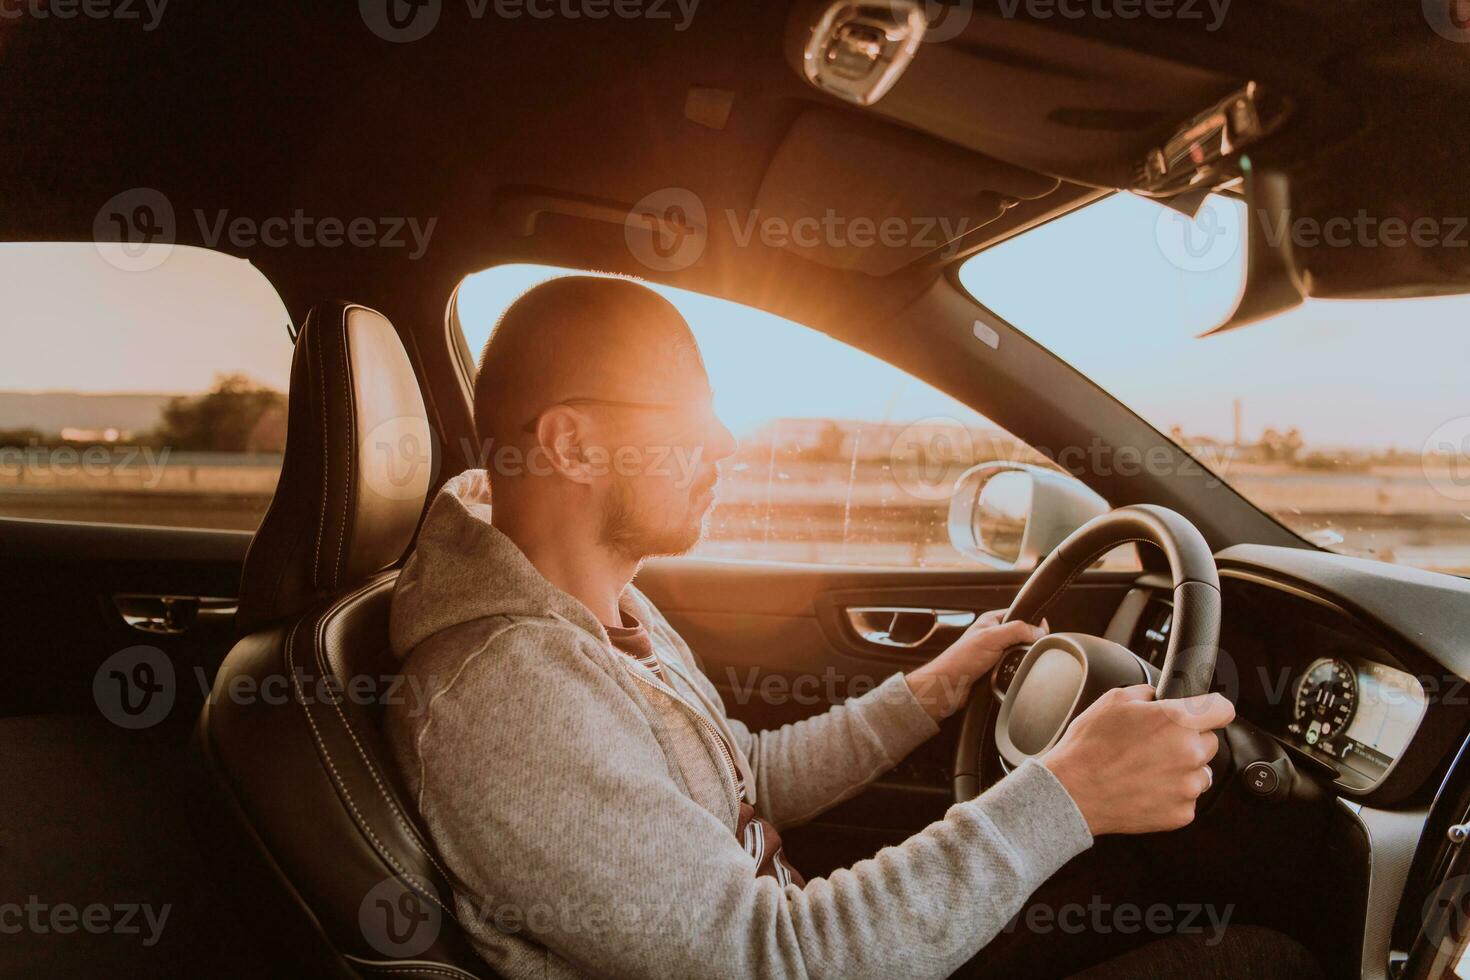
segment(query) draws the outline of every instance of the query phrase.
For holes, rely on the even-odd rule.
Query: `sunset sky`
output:
[[[286,329],[290,318],[272,286],[246,261],[202,249],[176,246],[156,268],[131,272],[109,263],[95,244],[0,244],[0,293],[5,305],[4,356],[0,358],[0,391],[74,391],[98,393],[192,393],[208,389],[219,372],[240,372],[282,391],[287,387],[292,346]]]
[[[1470,297],[1391,301],[1315,302],[1264,323],[1220,336],[1195,339],[1230,307],[1239,284],[1239,253],[1212,270],[1184,269],[1163,238],[1174,218],[1149,201],[1120,194],[978,256],[962,271],[962,280],[981,300],[1082,370],[1162,429],[1179,423],[1192,435],[1230,436],[1233,399],[1244,399],[1244,432],[1252,438],[1267,426],[1299,426],[1308,445],[1417,448],[1442,421],[1470,412],[1465,379],[1470,357]],[[284,390],[290,359],[286,312],[268,282],[246,262],[198,249],[176,248],[160,266],[147,272],[122,271],[89,245],[0,245],[0,291],[7,303],[6,356],[0,360],[0,391],[173,392],[204,391],[222,371],[239,371]],[[931,415],[979,419],[947,397],[856,350],[768,314],[683,291],[663,289],[696,329],[724,416],[738,433],[774,416],[841,417],[908,422]],[[499,312],[523,290],[553,272],[546,268],[514,266],[488,270],[467,280],[459,301],[469,344],[476,354]]]

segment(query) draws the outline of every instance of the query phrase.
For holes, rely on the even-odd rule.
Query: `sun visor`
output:
[[[1059,181],[873,119],[824,109],[811,109],[798,117],[767,168],[757,199],[755,213],[733,233],[758,237],[761,244],[789,251],[824,266],[876,276],[887,275],[923,257],[952,255],[960,239],[1000,217],[1011,205],[1045,196],[1058,188]]]

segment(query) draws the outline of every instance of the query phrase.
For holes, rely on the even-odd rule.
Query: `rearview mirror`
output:
[[[1001,461],[983,462],[962,474],[951,497],[948,521],[949,538],[958,552],[995,568],[1008,569],[1033,565],[1063,541],[1073,530],[1110,509],[1106,501],[1077,479],[1057,471],[1034,465]]]

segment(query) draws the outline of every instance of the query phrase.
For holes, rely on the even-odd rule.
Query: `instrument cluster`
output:
[[[1423,686],[1415,676],[1386,665],[1346,655],[1320,656],[1307,663],[1290,681],[1291,708],[1283,729],[1287,739],[1336,768],[1343,784],[1365,789],[1379,783],[1406,749],[1425,712],[1427,701]]]

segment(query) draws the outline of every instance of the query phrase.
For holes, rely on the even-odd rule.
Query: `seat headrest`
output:
[[[331,302],[312,308],[297,337],[291,370],[287,438],[281,473],[270,507],[249,548],[242,573],[237,626],[245,634],[304,610],[319,599],[344,591],[401,558],[412,539],[424,509],[431,476],[431,438],[425,408],[413,368],[392,325],[381,313],[353,303]]]

